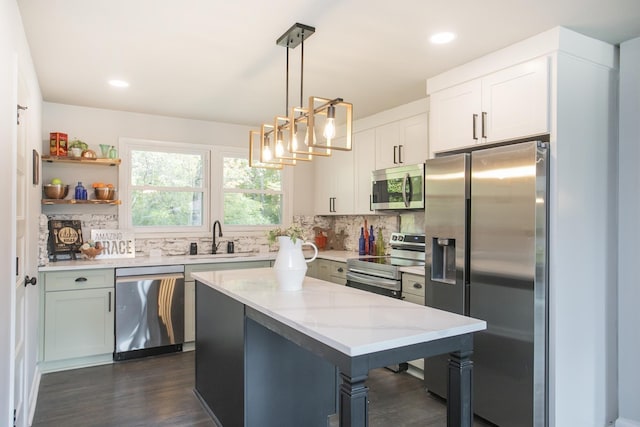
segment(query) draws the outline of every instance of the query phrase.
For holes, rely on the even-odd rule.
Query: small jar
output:
[[[118,155],[116,148],[113,146],[111,146],[108,152],[108,157],[111,159],[117,159]]]

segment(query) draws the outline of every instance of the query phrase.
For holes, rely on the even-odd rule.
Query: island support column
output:
[[[342,380],[340,388],[340,402],[339,406],[340,414],[340,427],[368,427],[368,392],[369,388],[365,386],[367,375],[352,378],[343,373],[339,373]]]
[[[447,427],[472,427],[473,423],[472,384],[473,374],[473,363],[470,358],[473,352],[471,351],[449,353],[449,367],[447,399]]]

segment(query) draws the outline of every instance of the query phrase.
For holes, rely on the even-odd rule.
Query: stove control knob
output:
[[[399,237],[398,235],[398,240],[401,241],[405,240],[404,239],[404,236],[400,235]]]

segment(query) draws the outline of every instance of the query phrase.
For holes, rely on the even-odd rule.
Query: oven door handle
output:
[[[387,279],[380,277],[357,273],[352,270],[347,272],[346,277],[347,281],[351,280],[351,281],[385,288],[389,289],[398,290],[398,280]]]

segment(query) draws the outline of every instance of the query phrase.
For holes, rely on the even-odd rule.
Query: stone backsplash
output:
[[[381,229],[387,248],[391,233],[399,230],[415,233],[423,232],[424,214],[418,212],[399,215],[373,215],[319,216],[294,216],[293,222],[301,226],[304,231],[305,240],[313,242],[317,233],[322,232],[329,237],[326,249],[357,251],[360,232],[366,218],[368,226],[373,225],[377,238],[378,230]],[[70,215],[48,215],[41,214],[40,220],[39,265],[49,264],[49,258],[47,248],[49,219],[72,219],[81,221],[84,240],[90,239],[90,229],[118,229],[118,215],[92,214]],[[148,256],[152,250],[160,250],[163,256],[182,255],[189,254],[190,243],[197,243],[199,253],[210,253],[212,246],[212,236],[202,237],[139,238],[135,240],[136,256]],[[236,253],[258,253],[278,250],[276,245],[269,245],[266,233],[244,236],[234,236],[223,231],[224,235],[220,240],[218,252],[226,252],[226,242],[233,240]]]

